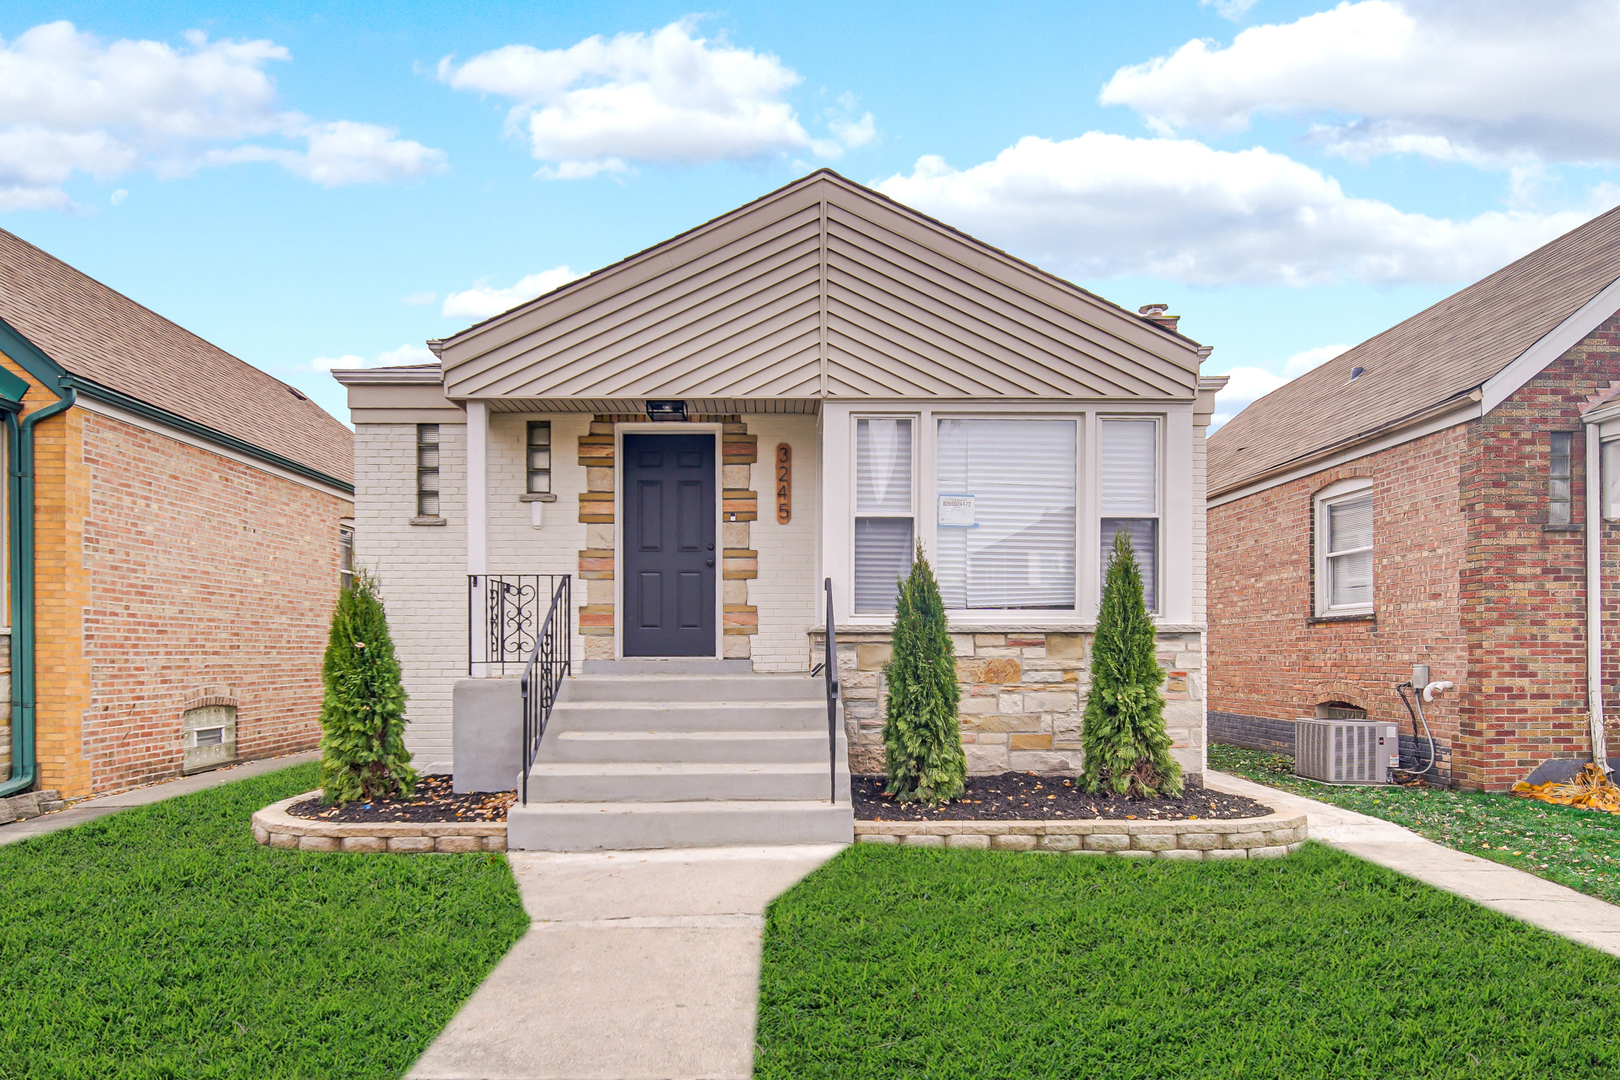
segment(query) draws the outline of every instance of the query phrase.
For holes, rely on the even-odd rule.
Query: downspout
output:
[[[1602,683],[1602,595],[1601,556],[1602,544],[1600,426],[1592,421],[1584,424],[1585,445],[1586,531],[1586,606],[1587,672],[1592,759],[1605,774],[1610,773],[1606,745]]]
[[[34,429],[39,422],[66,411],[74,405],[77,393],[71,386],[56,390],[46,381],[45,387],[58,395],[58,400],[19,419],[11,408],[5,412],[10,467],[7,480],[10,600],[13,624],[12,645],[12,777],[0,785],[0,798],[30,789],[37,779],[36,741],[35,586],[35,494]],[[13,404],[0,399],[0,408]]]

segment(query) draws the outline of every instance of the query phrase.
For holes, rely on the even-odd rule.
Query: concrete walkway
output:
[[[532,927],[500,963],[408,1073],[407,1080],[741,1080],[751,1077],[764,908],[776,896],[842,850],[841,845],[583,853],[510,852],[509,857]]]
[[[59,831],[113,814],[132,807],[150,804],[316,760],[320,757],[317,751],[258,760],[130,790],[116,794],[78,801],[65,810],[0,825],[0,847],[32,837]]]
[[[1393,823],[1213,771],[1205,774],[1206,784],[1215,789],[1247,796],[1280,810],[1298,810],[1308,814],[1310,838],[1533,925],[1616,956],[1620,956],[1620,908],[1520,870],[1439,845]]]

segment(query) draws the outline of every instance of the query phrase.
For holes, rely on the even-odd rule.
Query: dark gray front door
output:
[[[624,575],[624,656],[714,656],[716,651],[716,496],[715,441],[712,434],[668,434],[628,433],[623,437]]]

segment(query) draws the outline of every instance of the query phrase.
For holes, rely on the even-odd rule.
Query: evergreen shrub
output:
[[[1146,609],[1140,568],[1125,532],[1115,533],[1091,656],[1091,685],[1083,718],[1084,788],[1094,792],[1107,788],[1116,793],[1145,797],[1159,795],[1178,796],[1182,791],[1181,769],[1170,753],[1171,740],[1166,730],[1160,686],[1166,676],[1156,661],[1156,631]]]
[[[403,740],[406,695],[375,578],[362,569],[341,593],[335,609],[322,670],[324,689],[321,749],[321,784],[325,803],[340,803],[410,796],[417,778]]]
[[[963,793],[967,768],[958,721],[960,695],[954,652],[940,589],[919,543],[911,573],[899,586],[891,656],[883,670],[888,687],[884,740],[887,763],[888,793],[900,801],[918,800],[932,807]]]

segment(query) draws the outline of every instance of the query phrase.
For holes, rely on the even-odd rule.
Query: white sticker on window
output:
[[[941,494],[938,498],[938,525],[954,527],[976,527],[975,514],[975,496],[963,494]]]

